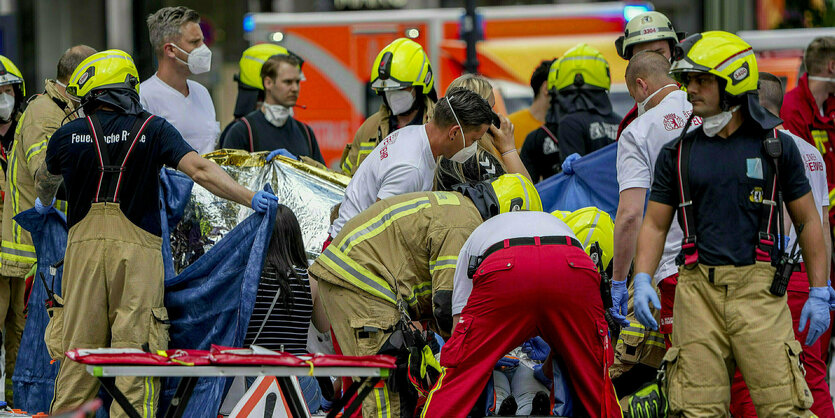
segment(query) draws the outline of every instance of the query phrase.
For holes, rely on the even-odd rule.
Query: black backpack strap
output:
[[[154,116],[146,112],[137,115],[127,140],[119,140],[116,152],[112,154],[108,149],[102,127],[96,114],[87,117],[93,135],[94,143],[99,160],[99,169],[100,175],[94,202],[119,202],[118,195],[126,163],[142,134],[150,121]],[[102,193],[103,188],[106,192]]]
[[[683,265],[690,265],[698,263],[698,256],[697,241],[695,227],[695,213],[690,185],[690,156],[694,138],[690,138],[684,137],[679,143],[677,150],[677,167],[679,186],[679,195],[680,199],[679,210],[679,216],[681,219],[683,228],[682,253],[684,257]]]
[[[778,169],[779,159],[782,154],[782,149],[776,128],[773,131],[773,139],[777,142],[769,144],[772,137],[766,138],[763,143],[769,162],[763,164],[763,171],[765,182],[765,188],[763,192],[758,241],[755,253],[757,261],[768,262],[772,262],[772,253],[776,241],[774,232],[772,228],[777,210],[781,210],[778,206],[777,194],[779,189],[778,183]],[[770,149],[769,145],[775,147]]]
[[[542,124],[541,129],[543,129],[547,136],[551,138],[555,144],[556,145],[558,146],[559,144],[557,137],[544,125],[543,126]]]

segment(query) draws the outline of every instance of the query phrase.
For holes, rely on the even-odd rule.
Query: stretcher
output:
[[[248,349],[213,346],[211,350],[170,350],[151,353],[136,349],[76,349],[65,353],[69,359],[86,365],[86,371],[97,378],[104,388],[131,418],[141,418],[140,414],[116,386],[115,378],[125,376],[148,377],[180,377],[179,383],[164,418],[179,418],[183,416],[198,379],[203,377],[270,376],[275,377],[286,401],[288,410],[293,417],[310,417],[309,412],[300,392],[294,388],[292,376],[347,376],[358,377],[341,398],[336,401],[328,417],[334,417],[345,407],[344,416],[349,416],[360,407],[362,401],[381,379],[388,377],[390,370],[395,368],[395,358],[383,355],[358,357],[331,355],[319,355],[295,356],[291,354],[275,352],[254,346]],[[345,404],[356,394],[350,405]]]

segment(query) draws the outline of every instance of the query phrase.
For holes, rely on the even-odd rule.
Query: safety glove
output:
[[[49,208],[53,207],[54,203],[56,202],[56,198],[53,198],[51,203],[47,204],[49,205],[44,205],[38,197],[35,202],[34,209],[35,207],[36,212],[42,215],[46,214],[49,209]]]
[[[626,318],[627,312],[628,295],[627,282],[626,280],[620,281],[612,280],[612,295],[613,307],[609,309],[612,316],[621,326],[629,326],[629,322]]]
[[[440,376],[441,371],[441,367],[439,363],[436,359],[429,345],[426,344],[421,347],[415,346],[409,348],[408,369],[409,380],[418,392],[424,396],[428,396],[429,391],[432,389]]]
[[[665,396],[659,388],[657,382],[653,382],[645,385],[627,399],[629,415],[633,418],[655,418],[667,416],[667,404]]]
[[[658,326],[656,321],[653,316],[649,306],[650,301],[657,311],[661,309],[660,301],[651,283],[652,277],[646,273],[639,273],[634,276],[635,283],[634,286],[634,305],[635,315],[641,324],[653,330],[658,330]]]
[[[501,369],[505,368],[514,367],[519,364],[519,360],[520,359],[508,356],[504,356],[499,359],[493,369]]]
[[[272,161],[275,157],[279,155],[287,157],[294,160],[300,160],[298,157],[291,153],[287,150],[283,148],[282,148],[271,151],[267,156],[266,161],[268,162]]]
[[[541,337],[537,336],[528,340],[522,344],[522,350],[528,354],[532,360],[539,361],[541,362],[545,360],[550,352],[550,347]]]
[[[573,163],[577,160],[581,158],[580,154],[574,153],[567,157],[563,162],[561,168],[562,166],[562,172],[568,175],[571,175],[575,173],[573,167]]]
[[[798,331],[802,333],[806,329],[808,321],[808,332],[805,345],[810,347],[818,339],[829,326],[830,320],[829,306],[830,295],[828,287],[811,287],[808,298],[802,309]]]
[[[273,194],[269,192],[261,190],[255,193],[252,199],[251,204],[251,208],[256,212],[261,213],[265,213],[268,209],[271,201],[277,202],[278,198]]]

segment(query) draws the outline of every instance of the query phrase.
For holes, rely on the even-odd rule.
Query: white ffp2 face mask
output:
[[[672,83],[660,88],[650,94],[647,98],[642,101],[637,103],[637,107],[638,117],[646,112],[646,106],[651,99],[658,93],[662,90],[668,87],[673,86],[677,86],[676,84]]]
[[[404,90],[395,90],[393,91],[385,91],[384,93],[390,109],[393,115],[400,115],[409,111],[414,103],[415,98],[410,91]]]
[[[263,108],[265,116],[268,122],[277,127],[281,127],[286,124],[287,120],[294,115],[293,108],[288,108],[278,104],[271,104],[263,103]]]
[[[739,105],[729,110],[721,112],[716,115],[705,117],[702,118],[702,126],[705,134],[709,137],[713,137],[721,131],[733,117],[733,113],[740,109]]]
[[[446,97],[448,104],[453,115],[459,128],[461,134],[462,140],[462,149],[456,152],[450,159],[455,162],[463,163],[476,154],[477,148],[477,142],[475,141],[469,146],[466,145],[466,139],[464,135],[464,131],[462,126],[455,113],[451,104],[449,97]]]
[[[6,122],[10,121],[12,113],[14,109],[15,101],[14,97],[8,94],[4,93],[0,95],[0,121]]]
[[[199,74],[207,72],[211,70],[211,63],[212,53],[208,46],[204,44],[194,49],[189,53],[173,43],[170,44],[184,53],[188,56],[187,62],[175,57],[179,61],[187,65],[191,74]]]

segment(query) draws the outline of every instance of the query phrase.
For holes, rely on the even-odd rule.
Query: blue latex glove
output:
[[[533,368],[534,373],[534,377],[541,383],[546,386],[550,390],[553,385],[553,380],[548,378],[544,373],[542,369],[543,368],[542,364],[536,364]]]
[[[494,368],[496,369],[500,369],[506,367],[514,367],[518,365],[519,363],[519,359],[506,356],[505,356],[500,359],[499,359]]]
[[[257,191],[251,201],[251,208],[256,212],[260,213],[264,213],[268,210],[270,201],[278,201],[278,198],[274,194],[264,191]]]
[[[54,197],[52,201],[49,205],[43,205],[43,204],[39,198],[36,198],[35,204],[34,207],[37,213],[41,214],[42,215],[46,214],[49,209],[53,206],[56,200]]]
[[[582,157],[577,153],[573,153],[564,160],[562,164],[562,172],[568,175],[574,174],[574,170],[572,165],[574,161],[579,159]]]
[[[272,160],[277,156],[280,155],[296,160],[300,160],[299,158],[282,147],[281,149],[277,149],[270,152],[267,157],[266,160],[268,162]]]
[[[639,273],[634,276],[634,303],[635,315],[641,324],[653,330],[658,330],[658,326],[656,321],[653,316],[649,306],[650,301],[657,311],[661,309],[660,301],[651,283],[652,277],[646,273]]]
[[[830,310],[835,310],[835,290],[831,285],[831,280],[827,280],[827,286],[829,293],[829,300]]]
[[[629,321],[626,319],[628,298],[629,298],[626,280],[620,281],[613,280],[611,292],[612,296],[613,306],[610,310],[611,316],[622,326],[629,326]]]
[[[537,336],[530,339],[522,344],[522,350],[528,354],[533,360],[541,362],[545,360],[550,352],[550,347],[541,337]]]
[[[809,322],[808,334],[805,343],[806,346],[811,346],[823,333],[829,327],[830,321],[829,305],[830,295],[828,287],[810,287],[809,297],[804,305],[802,309],[798,331],[802,332],[806,329],[807,321]]]

